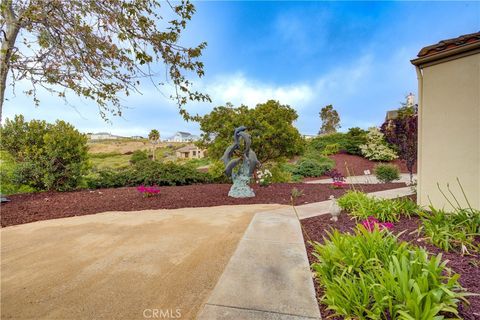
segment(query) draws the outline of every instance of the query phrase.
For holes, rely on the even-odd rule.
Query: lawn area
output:
[[[100,169],[117,169],[126,167],[130,164],[129,159],[130,161],[131,156],[130,154],[108,153],[96,153],[94,154],[90,154],[90,161],[93,168]]]

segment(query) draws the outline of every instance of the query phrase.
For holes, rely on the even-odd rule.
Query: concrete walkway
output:
[[[300,224],[292,208],[284,208],[256,214],[249,225],[238,246],[203,309],[196,319],[203,320],[219,319],[223,320],[246,319],[280,319],[284,320],[317,319],[321,318],[317,302]],[[297,206],[297,211],[301,219],[328,213],[330,205],[330,200],[326,201]],[[371,196],[388,199],[406,196],[414,193],[410,187],[394,189],[370,193]]]
[[[349,176],[345,178],[347,183],[362,184],[375,184],[382,183],[373,175],[363,175],[359,176]],[[329,184],[333,183],[331,178],[326,178],[328,179],[322,179],[306,181],[305,183],[314,184]],[[403,182],[407,184],[410,184],[410,175],[407,173],[401,173],[400,175],[400,179],[398,180],[392,181],[395,182]],[[414,174],[412,179],[416,180],[417,179],[416,174]]]
[[[310,319],[320,319],[320,314],[317,303],[310,269],[300,225],[291,207],[257,214],[252,220],[220,279],[214,289],[198,319],[204,320],[221,319],[287,319],[291,320]]]

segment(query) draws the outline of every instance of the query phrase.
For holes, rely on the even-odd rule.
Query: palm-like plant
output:
[[[159,142],[160,138],[160,134],[158,130],[154,129],[152,129],[149,134],[148,137],[148,138],[152,144],[152,159],[155,160],[155,154],[156,144]]]

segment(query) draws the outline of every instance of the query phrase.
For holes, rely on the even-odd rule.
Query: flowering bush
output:
[[[137,187],[137,191],[143,195],[143,197],[150,197],[156,195],[160,193],[160,189],[156,186],[149,186],[151,187],[141,185]]]
[[[345,187],[345,182],[341,181],[334,181],[331,186],[331,188],[336,189],[343,189],[344,185]]]
[[[362,222],[363,227],[367,230],[371,232],[378,228],[378,230],[390,230],[394,227],[393,223],[389,222],[379,222],[375,217],[371,216]]]
[[[367,135],[367,143],[363,145],[359,145],[363,156],[370,160],[381,161],[390,161],[395,159],[398,157],[395,151],[389,147],[385,141],[383,133],[376,127],[371,127]]]
[[[257,184],[259,184],[264,187],[269,186],[272,182],[272,174],[269,169],[266,169],[262,170],[258,170],[257,173]]]

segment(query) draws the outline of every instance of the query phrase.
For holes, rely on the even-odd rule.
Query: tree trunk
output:
[[[0,53],[0,122],[1,124],[4,99],[6,87],[7,77],[10,67],[10,61],[15,44],[20,28],[20,22],[16,18],[12,6],[12,0],[8,1],[3,8],[1,13],[2,17],[5,21],[6,31],[2,30],[2,34],[1,35],[2,39]]]
[[[416,161],[407,160],[406,162],[408,171],[409,171],[410,177],[410,183],[413,184],[413,168],[414,166]]]
[[[154,143],[152,146],[152,160],[155,161],[155,154],[156,146]]]

